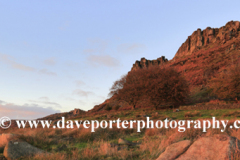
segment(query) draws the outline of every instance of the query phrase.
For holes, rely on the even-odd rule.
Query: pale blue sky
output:
[[[104,0],[100,1],[96,0],[83,1],[77,0],[68,1],[64,0],[56,1],[42,1],[22,0],[20,1],[0,1],[0,72],[1,76],[0,81],[0,116],[8,116],[12,118],[36,118],[58,112],[63,112],[78,108],[85,110],[91,109],[94,105],[102,103],[107,97],[110,88],[114,81],[130,70],[134,62],[142,57],[149,59],[155,59],[163,55],[168,59],[172,59],[181,44],[198,28],[204,29],[209,26],[212,27],[221,27],[231,20],[240,20],[239,1],[220,1],[214,0],[210,1],[176,0]]]

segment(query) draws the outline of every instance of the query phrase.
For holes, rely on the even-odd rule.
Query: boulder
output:
[[[181,110],[177,109],[173,109],[173,112],[179,112]]]
[[[240,152],[239,152],[238,148],[240,148],[240,141],[234,137],[231,137],[226,135],[216,134],[216,135],[209,137],[204,137],[200,138],[193,143],[184,154],[183,154],[176,160],[204,160],[220,160],[231,159],[231,157],[234,157],[234,153],[235,154],[239,155]]]
[[[5,147],[4,150],[3,154],[8,160],[12,160],[17,159],[21,157],[25,157],[34,156],[38,154],[43,154],[44,152],[44,151],[38,148],[33,146],[26,142],[22,141],[9,141]]]
[[[3,150],[7,143],[11,140],[17,138],[17,135],[9,133],[5,134],[5,133],[1,134],[0,135],[0,150]]]
[[[189,140],[185,140],[183,141],[182,141],[172,144],[166,148],[166,150],[159,156],[157,160],[173,160],[186,151],[189,146],[191,145],[191,141]]]
[[[151,117],[151,115],[149,115],[145,114],[147,115],[142,115],[142,117]]]

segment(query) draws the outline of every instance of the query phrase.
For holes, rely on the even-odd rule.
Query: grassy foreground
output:
[[[139,134],[136,129],[118,129],[114,126],[113,129],[97,129],[96,132],[92,133],[90,128],[88,129],[41,129],[42,128],[32,129],[28,128],[24,129],[16,129],[11,128],[0,132],[5,133],[10,133],[19,134],[21,139],[29,143],[50,153],[52,153],[44,156],[37,156],[25,159],[34,159],[38,160],[43,159],[61,160],[68,159],[84,160],[91,159],[109,159],[107,160],[116,159],[139,159],[154,160],[164,151],[167,146],[178,141],[187,139],[191,140],[195,140],[200,137],[216,134],[226,134],[240,139],[240,131],[235,129],[230,129],[227,127],[226,131],[222,133],[219,129],[210,129],[204,134],[201,129],[194,129],[192,128],[188,129],[184,132],[178,132],[178,129],[144,129]],[[145,116],[150,116],[150,119],[155,120],[163,120],[166,118],[174,120],[180,120],[189,119],[196,120],[211,119],[214,115],[218,120],[223,119],[228,119],[230,124],[240,117],[240,111],[238,108],[228,109],[212,109],[194,110],[191,108],[181,107],[179,112],[173,112],[173,110],[168,110],[138,109],[131,111],[125,111],[107,112],[100,115],[94,115],[82,117],[81,120],[87,119],[88,120],[105,120],[121,118],[121,120],[146,120]],[[138,145],[118,144],[119,138],[123,138]]]

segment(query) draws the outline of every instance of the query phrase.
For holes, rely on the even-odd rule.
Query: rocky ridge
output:
[[[238,21],[231,21],[226,24],[226,25],[219,28],[215,28],[207,27],[206,29],[202,30],[200,28],[193,32],[192,35],[188,36],[187,40],[182,44],[176,53],[173,59],[174,60],[178,59],[183,58],[201,50],[204,49],[206,50],[215,46],[220,46],[227,43],[227,42],[231,40],[233,41],[240,37],[240,22]],[[167,61],[168,63],[168,59],[165,58],[165,56],[160,56],[162,57],[155,59],[157,60],[147,60],[147,59],[143,57],[140,61],[137,60],[133,65],[131,71],[144,68],[147,68],[151,66],[161,65],[166,64]],[[233,45],[228,49],[234,49],[235,45]]]
[[[165,56],[162,56],[160,57],[155,60],[148,60],[145,58],[143,56],[139,62],[138,60],[134,63],[132,68],[131,71],[139,69],[151,67],[151,66],[162,65],[167,62],[168,62],[168,59],[165,58]]]
[[[187,39],[181,46],[178,50],[174,58],[179,58],[188,55],[190,55],[195,52],[200,50],[204,47],[208,45],[215,44],[221,45],[232,39],[236,38],[239,36],[240,26],[240,22],[238,21],[230,21],[224,26],[220,28],[214,28],[208,27],[204,30],[198,29],[192,33],[192,35],[187,38]]]

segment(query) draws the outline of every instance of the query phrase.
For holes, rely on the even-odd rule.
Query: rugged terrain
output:
[[[220,28],[212,28],[208,27],[204,30],[198,29],[191,34],[187,39],[180,47],[172,60],[168,60],[163,56],[154,60],[148,60],[142,57],[140,61],[136,61],[133,65],[130,72],[136,70],[146,68],[153,66],[168,66],[172,67],[180,73],[184,75],[190,85],[192,96],[194,97],[196,93],[205,91],[204,90],[211,84],[211,80],[213,77],[217,77],[229,67],[233,64],[238,64],[240,61],[240,22],[236,21],[230,21],[224,26]],[[121,110],[130,109],[129,105],[124,102],[119,102],[113,97],[109,98],[103,103],[94,107],[90,112],[102,111],[107,105],[112,107],[119,105]],[[139,103],[138,107],[152,107],[148,103],[140,102]]]
[[[0,159],[14,159],[21,157],[20,159],[56,159],[60,160],[69,159],[80,159],[84,160],[89,159],[93,159],[97,160],[102,159],[130,159],[134,160],[141,159],[147,160],[176,159],[217,159],[240,159],[240,130],[227,127],[224,133],[219,129],[208,129],[206,133],[199,129],[190,128],[183,132],[179,132],[178,128],[172,129],[160,128],[162,129],[143,129],[142,132],[137,132],[136,128],[132,129],[117,129],[115,125],[112,129],[98,129],[93,133],[90,128],[86,129],[78,129],[75,125],[75,129],[54,129],[56,128],[44,129],[40,128],[32,129],[28,126],[24,129],[17,129],[16,123],[12,122],[12,126],[6,130],[0,129]],[[213,116],[217,119],[229,120],[228,125],[232,125],[236,119],[240,118],[240,103],[238,100],[228,101],[217,99],[211,96],[208,89],[212,84],[212,80],[226,71],[231,65],[240,63],[240,29],[239,22],[232,21],[220,28],[212,28],[208,27],[204,30],[199,29],[193,32],[181,46],[172,60],[168,60],[163,56],[155,60],[148,60],[144,58],[134,63],[130,72],[154,66],[165,67],[172,67],[180,73],[184,75],[190,85],[191,93],[191,97],[189,104],[180,106],[178,109],[169,109],[155,110],[148,102],[143,100],[138,103],[136,109],[132,110],[130,105],[126,102],[117,100],[114,96],[108,99],[103,103],[86,112],[79,109],[75,109],[69,112],[52,114],[41,119],[53,120],[53,125],[63,116],[68,120],[115,120],[119,118],[123,120],[145,120],[148,116],[154,121],[167,119],[172,120],[210,120]]]

